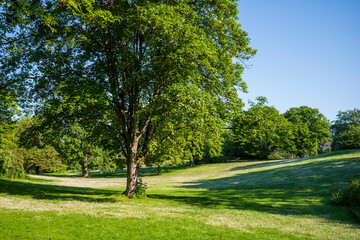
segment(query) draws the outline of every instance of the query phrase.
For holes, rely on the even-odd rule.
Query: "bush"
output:
[[[14,178],[24,178],[25,176],[25,172],[23,166],[23,162],[22,155],[15,151],[8,149],[0,149],[0,175],[1,177],[13,179]]]
[[[347,189],[347,207],[348,205],[350,209],[353,214],[360,220],[360,179],[355,179],[357,180],[353,180],[349,185]]]
[[[347,206],[352,213],[356,216],[359,221],[360,219],[360,179],[356,179],[351,182],[348,187],[344,190],[339,189],[338,191],[333,191],[331,199],[333,204],[336,205],[343,205]]]
[[[336,206],[344,205],[345,203],[345,191],[341,189],[337,190],[335,190],[332,192],[331,199],[333,205],[338,205]]]
[[[147,185],[142,180],[142,178],[138,178],[135,189],[135,193],[134,195],[138,198],[145,198],[146,196]]]

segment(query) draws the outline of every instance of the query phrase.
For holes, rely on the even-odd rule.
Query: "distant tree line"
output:
[[[323,152],[322,147],[327,142],[331,141],[330,122],[316,109],[304,106],[287,110],[284,114],[280,114],[275,107],[267,105],[267,99],[264,97],[257,97],[257,103],[250,102],[250,108],[245,111],[240,111],[235,117],[229,133],[231,135],[229,144],[232,145],[232,151],[229,155],[261,159],[278,158],[290,158],[312,156]]]

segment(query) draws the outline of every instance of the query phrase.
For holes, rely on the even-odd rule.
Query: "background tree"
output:
[[[161,165],[168,164],[174,165],[187,163],[188,161],[190,166],[192,166],[207,158],[217,157],[221,155],[223,138],[222,139],[221,133],[218,129],[224,128],[222,122],[214,122],[211,124],[203,125],[196,129],[191,129],[185,128],[177,132],[177,136],[167,141],[151,156],[146,159],[145,164],[148,166],[156,165],[158,168],[158,174],[160,174],[161,169]]]
[[[243,156],[250,156],[261,159],[265,159],[276,150],[280,150],[291,151],[293,135],[292,134],[292,125],[274,107],[266,106],[267,100],[265,97],[256,97],[257,103],[250,102],[250,108],[246,111],[241,112],[234,120],[232,127],[233,139],[235,146],[235,154]]]
[[[295,153],[298,156],[303,157],[315,155],[317,154],[320,147],[322,145],[326,142],[331,140],[330,137],[332,134],[330,131],[330,122],[326,119],[324,115],[320,113],[318,109],[314,109],[306,106],[302,106],[298,108],[291,108],[284,113],[285,118],[293,124],[294,128]]]
[[[116,169],[116,165],[109,151],[104,150],[100,146],[96,145],[96,141],[92,138],[91,134],[84,129],[77,125],[72,125],[69,129],[63,130],[60,135],[59,144],[57,145],[62,157],[73,170],[78,169],[79,164],[81,167],[83,177],[88,177],[89,170],[105,170]]]
[[[332,145],[334,149],[360,149],[360,109],[354,109],[353,110],[341,111],[338,112],[337,117],[332,126],[332,128],[335,132],[334,140]]]
[[[56,172],[66,169],[62,162],[58,153],[53,146],[49,144],[46,140],[46,132],[45,135],[38,131],[33,131],[33,128],[38,125],[37,119],[28,117],[29,118],[24,118],[18,121],[17,142],[18,148],[23,150],[23,165],[26,172],[35,172],[37,175],[43,172]]]
[[[19,147],[17,143],[18,139],[17,134],[18,130],[18,126],[15,124],[1,124],[0,127],[0,176],[7,178],[20,178],[25,176],[25,173],[23,165],[24,161],[24,157],[25,151]]]
[[[234,107],[238,89],[246,90],[245,83],[240,79],[243,68],[241,64],[233,62],[233,59],[246,60],[256,53],[248,46],[249,42],[247,35],[236,21],[238,11],[235,2],[230,0],[218,1],[124,1],[96,2],[89,0],[62,2],[49,0],[36,2],[38,11],[44,13],[33,16],[37,18],[18,26],[27,38],[20,44],[26,46],[21,54],[28,57],[21,63],[27,71],[27,79],[34,79],[37,100],[45,103],[54,99],[61,101],[64,91],[74,98],[87,99],[94,103],[106,101],[111,108],[104,108],[102,113],[111,116],[111,120],[103,124],[116,128],[114,139],[121,145],[122,151],[127,160],[127,184],[125,193],[128,197],[134,194],[138,169],[147,157],[168,140],[176,136],[178,131],[189,126],[196,128],[204,122],[212,122],[212,118],[222,120],[228,110]],[[9,56],[12,62],[16,60],[16,56]]]

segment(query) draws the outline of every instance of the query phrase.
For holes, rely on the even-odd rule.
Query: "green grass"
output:
[[[0,239],[360,239],[360,226],[344,207],[332,206],[330,200],[332,191],[346,186],[352,179],[360,177],[360,151],[340,151],[311,158],[291,160],[247,161],[202,165],[193,168],[169,170],[164,174],[159,176],[152,174],[153,170],[143,170],[143,180],[148,184],[148,197],[144,199],[128,199],[121,194],[124,190],[126,180],[122,173],[107,175],[97,175],[87,179],[79,177],[51,176],[34,176],[25,180],[12,180],[0,179]]]

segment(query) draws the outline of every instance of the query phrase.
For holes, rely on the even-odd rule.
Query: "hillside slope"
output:
[[[24,238],[29,239],[36,235],[36,239],[63,239],[65,230],[67,239],[127,239],[195,239],[360,239],[360,226],[349,214],[346,208],[330,205],[331,191],[346,186],[352,179],[360,177],[360,151],[340,151],[311,158],[290,160],[262,161],[248,161],[203,165],[158,176],[143,177],[148,186],[148,199],[128,199],[120,195],[125,185],[125,178],[82,178],[41,176],[27,180],[12,181],[8,180],[0,180],[0,226],[0,239]],[[80,227],[83,232],[79,234]]]

